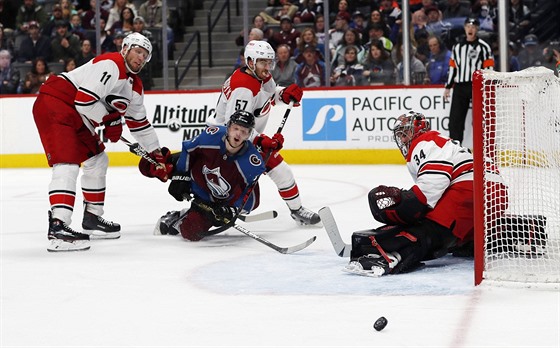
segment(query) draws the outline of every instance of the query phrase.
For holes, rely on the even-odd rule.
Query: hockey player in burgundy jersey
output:
[[[277,139],[271,138],[263,133],[267,124],[271,107],[281,101],[287,104],[293,99],[294,106],[298,106],[304,92],[295,83],[285,88],[277,86],[271,74],[275,63],[275,53],[271,46],[265,41],[258,41],[254,40],[249,42],[245,48],[244,54],[246,66],[236,70],[224,84],[217,105],[215,115],[207,121],[208,125],[223,125],[227,123],[230,116],[237,110],[244,110],[253,113],[256,119],[255,130],[251,138],[258,149],[263,141],[277,141]],[[319,215],[303,207],[299,194],[299,190],[291,169],[277,150],[269,156],[261,151],[263,158],[270,158],[266,164],[267,174],[278,187],[279,193],[290,209],[292,218],[297,222],[304,225],[313,225],[320,222]],[[279,133],[276,137],[281,137]]]
[[[250,112],[239,110],[230,117],[227,126],[209,126],[198,136],[191,140],[183,142],[181,153],[172,155],[175,166],[168,192],[178,201],[194,199],[190,207],[181,211],[172,211],[161,217],[154,231],[156,235],[165,234],[176,235],[180,233],[185,240],[197,241],[213,233],[209,231],[212,226],[223,226],[241,211],[248,213],[259,205],[259,190],[257,180],[265,169],[262,157],[249,139],[255,123],[255,118]],[[145,170],[150,164],[143,158],[140,162],[140,171],[147,176],[153,176]],[[202,205],[211,208],[207,210],[201,209]]]
[[[438,258],[447,254],[450,249],[461,246],[473,240],[474,225],[473,198],[473,158],[469,149],[462,147],[456,142],[432,130],[424,115],[412,111],[408,114],[399,116],[394,127],[394,139],[406,161],[407,167],[415,183],[411,190],[402,190],[395,187],[379,186],[370,191],[368,197],[371,211],[376,220],[387,225],[373,230],[355,232],[352,237],[351,262],[346,266],[345,271],[362,275],[379,276],[389,273],[400,273],[413,270],[422,265],[421,261]],[[499,174],[489,161],[486,170],[494,173],[494,183],[504,195],[498,198],[502,204],[501,210],[505,210],[507,203],[507,191]]]
[[[134,138],[146,149],[157,162],[165,164],[170,155],[166,148],[162,153],[156,133],[146,117],[146,112],[143,102],[143,86],[138,74],[151,57],[152,47],[149,40],[141,34],[133,33],[124,38],[121,52],[103,54],[71,72],[65,72],[50,78],[42,86],[33,107],[34,118],[49,164],[53,168],[49,191],[50,208],[48,238],[50,242],[49,251],[89,250],[89,238],[120,238],[120,225],[103,219],[108,158],[104,145],[95,130],[99,126],[104,125],[104,136],[112,142],[118,141],[121,135],[123,116]],[[81,184],[84,202],[83,233],[77,232],[70,227],[76,193],[76,187],[80,164],[83,168]],[[166,182],[170,165],[160,165],[151,168],[155,176]]]

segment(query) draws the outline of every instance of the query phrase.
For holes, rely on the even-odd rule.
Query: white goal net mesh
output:
[[[544,68],[531,68],[519,72],[505,73],[489,71],[483,73],[482,104],[482,139],[474,140],[482,142],[483,158],[493,160],[506,184],[508,201],[506,209],[499,199],[504,196],[504,192],[497,192],[485,173],[483,182],[484,200],[484,219],[485,233],[483,278],[488,280],[530,283],[560,283],[560,81],[551,70]]]

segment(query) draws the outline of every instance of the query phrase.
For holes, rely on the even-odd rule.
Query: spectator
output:
[[[56,34],[56,24],[58,21],[62,21],[64,20],[62,12],[62,8],[59,4],[55,4],[53,8],[52,15],[51,17],[43,27],[41,33],[46,36],[50,38],[53,38]]]
[[[317,38],[317,43],[323,45],[324,47],[325,41],[325,20],[323,15],[322,14],[318,14],[315,21],[314,26],[314,31]],[[324,48],[323,51],[324,53]]]
[[[67,21],[63,20],[56,23],[56,36],[52,39],[51,43],[52,57],[52,61],[57,62],[63,63],[66,59],[76,57],[80,52],[80,41],[78,37],[71,34],[68,30],[69,25]]]
[[[352,20],[350,24],[349,22],[349,27],[359,32],[361,37],[364,32],[366,29],[367,24],[364,17],[363,13],[359,11],[355,11],[352,15]]]
[[[20,81],[20,74],[19,70],[11,65],[11,61],[12,57],[10,52],[5,49],[0,49],[0,94],[16,94]]]
[[[86,11],[85,12],[82,18],[82,24],[83,28],[87,30],[91,30],[95,29],[95,22],[96,12],[95,14],[96,6],[96,0],[90,0],[90,9]],[[109,14],[107,11],[102,8],[100,10],[100,18],[104,19],[105,23],[107,21]]]
[[[391,29],[392,33],[395,31],[396,27],[400,26],[401,21],[402,13],[401,9],[399,7],[397,2],[393,0],[381,0],[379,10],[384,21]],[[392,35],[390,33],[389,37],[392,39]]]
[[[329,48],[331,52],[331,57],[333,56],[336,48],[339,44],[343,38],[346,31],[349,27],[350,15],[346,13],[339,13],[336,17],[335,25],[334,28],[329,30]]]
[[[383,32],[382,36],[389,38],[387,37],[389,37],[391,33],[391,29],[387,23],[386,23],[384,18],[379,10],[372,10],[370,14],[370,19],[366,27],[364,34],[368,35],[367,34],[367,33],[374,24],[378,23]],[[364,42],[369,40],[368,39],[365,35],[361,38],[363,38]]]
[[[109,12],[109,15],[106,24],[106,28],[111,29],[114,23],[119,21],[121,17],[121,13],[124,8],[128,7],[132,9],[135,15],[136,15],[136,9],[134,5],[130,3],[126,0],[115,0],[113,6]]]
[[[117,49],[113,41],[113,37],[107,29],[106,31],[106,22],[104,18],[100,18],[100,36],[99,40],[101,43],[101,53],[112,52],[117,52]],[[97,42],[97,39],[94,32],[89,38],[91,43]],[[94,54],[97,54],[96,50],[96,46],[92,46]]]
[[[77,67],[81,66],[88,62],[95,57],[95,56],[92,51],[92,46],[90,40],[86,39],[81,42],[81,48],[80,52],[77,56],[76,59],[76,63]]]
[[[37,22],[33,21],[28,23],[28,37],[22,40],[20,48],[17,54],[17,62],[30,62],[35,59],[39,57],[43,57],[47,60],[51,60],[51,43],[49,38],[45,36],[40,34],[40,26]]]
[[[425,83],[425,79],[427,75],[425,65],[415,56],[416,52],[416,47],[411,45],[410,54],[410,81],[411,85],[417,85]],[[397,64],[397,84],[404,84],[404,65],[402,61]],[[401,57],[404,53],[404,46],[400,45],[401,53]]]
[[[469,6],[463,3],[458,0],[447,0],[447,6],[442,14],[444,19],[457,18],[468,17],[472,14]]]
[[[297,44],[297,40],[300,36],[300,32],[293,28],[293,24],[291,18],[288,16],[282,16],[280,24],[280,31],[274,34],[268,41],[275,50],[279,45],[284,44],[288,45],[290,48],[290,54],[292,55],[296,48]]]
[[[159,0],[148,0],[141,4],[138,10],[138,15],[143,17],[146,22],[147,27],[156,27],[161,28],[163,27],[162,16],[162,9],[163,3]],[[169,9],[164,17],[169,19]]]
[[[260,16],[264,18],[265,23],[270,24],[280,24],[282,17],[287,16],[292,20],[299,7],[292,5],[290,1],[286,0],[279,0],[282,6],[280,10],[275,12],[272,14],[267,14],[266,10],[260,13]]]
[[[18,10],[16,18],[16,28],[20,33],[27,34],[28,27],[28,23],[33,22],[38,23],[41,27],[46,24],[48,16],[46,12],[42,6],[36,4],[35,0],[23,0],[23,4]]]
[[[115,50],[112,52],[119,52],[123,49],[122,48],[123,41],[126,36],[124,33],[118,33],[113,36],[112,37],[113,48],[111,49]],[[147,62],[142,70],[147,69],[149,62]]]
[[[386,51],[382,42],[380,41],[375,41],[370,44],[367,54],[362,61],[364,68],[363,74],[364,78],[364,85],[390,85],[395,84],[395,67],[390,57],[390,54]]]
[[[318,60],[316,49],[314,46],[308,44],[303,49],[303,53],[304,61],[298,65],[294,74],[296,82],[300,87],[318,87],[326,85],[326,67],[323,61]]]
[[[149,39],[152,43],[153,47],[154,46],[154,42],[153,44],[154,39],[152,33],[148,30],[146,28],[146,23],[143,17],[142,16],[138,16],[134,18],[132,32],[137,32],[143,35]],[[123,38],[128,33],[123,33],[124,34]]]
[[[76,60],[75,58],[69,58],[65,60],[64,65],[64,72],[69,72],[73,70],[77,67]]]
[[[509,15],[509,24],[510,40],[515,41],[519,40],[529,33],[531,12],[527,6],[523,4],[522,0],[510,0]]]
[[[431,35],[428,40],[428,43],[430,51],[429,59],[426,67],[429,83],[434,84],[445,84],[447,81],[449,69],[449,62],[451,57],[451,53],[443,43],[439,36]]]
[[[265,23],[263,18],[261,15],[257,15],[253,17],[253,28],[257,28],[263,32],[263,36],[262,40],[267,41],[268,41],[269,37],[273,35],[273,30],[267,27],[266,23]],[[236,39],[235,41],[237,46],[245,46],[244,37],[244,30],[242,30],[239,35]],[[250,38],[247,42],[251,41],[251,39]]]
[[[344,34],[344,36],[332,56],[331,63],[332,66],[336,66],[343,65],[346,57],[345,53],[345,48],[349,46],[354,46],[357,50],[357,59],[360,59],[362,56],[363,49],[361,45],[361,40],[359,36],[358,32],[353,29],[347,29]]]
[[[65,20],[70,21],[72,15],[77,14],[77,12],[74,8],[74,4],[69,0],[60,0],[59,4],[62,9],[62,15]]]
[[[318,4],[316,0],[300,0],[300,4],[298,9],[293,18],[294,22],[298,24],[301,23],[314,23],[316,17],[318,13],[322,13],[323,11],[322,2]]]
[[[519,60],[521,70],[529,67],[536,66],[542,66],[544,62],[544,56],[542,55],[542,51],[539,46],[538,38],[535,34],[530,34],[525,36],[523,40],[523,48],[519,54],[518,58]]]
[[[387,38],[388,37],[383,36],[384,31],[381,23],[372,23],[368,28],[368,35],[369,39],[364,45],[365,51],[368,50],[372,42],[381,41],[385,50],[390,53],[393,49],[393,45],[392,41]]]
[[[278,86],[285,87],[295,83],[295,78],[294,73],[297,67],[297,64],[290,54],[290,48],[287,44],[282,44],[277,47],[276,54],[277,63],[272,71],[272,75]]]
[[[426,28],[430,34],[441,37],[443,32],[449,30],[450,24],[445,24],[442,20],[443,16],[441,11],[435,6],[427,6],[425,10],[427,18]]]
[[[27,94],[37,94],[41,85],[49,78],[52,74],[49,69],[46,61],[42,58],[37,58],[32,62],[32,66],[31,70],[26,75],[22,85],[20,93]]]
[[[125,7],[121,12],[120,20],[114,23],[110,30],[112,34],[120,32],[125,34],[125,35],[133,31],[133,26],[135,18],[135,15],[131,8]]]
[[[508,65],[504,71],[507,72],[514,72],[520,70],[520,63],[516,53],[516,45],[512,42],[508,42],[508,56],[509,58]],[[500,52],[499,41],[496,40],[491,44],[495,63],[494,68],[495,71],[501,71],[500,58]]]
[[[359,86],[363,85],[363,73],[364,67],[358,61],[357,54],[358,56],[358,51],[357,47],[353,46],[346,46],[344,51],[344,55],[345,59],[343,64],[336,67],[333,71],[331,78],[331,84],[338,86]]]
[[[304,61],[303,52],[303,48],[308,45],[313,46],[317,55],[318,60],[324,61],[324,45],[319,43],[315,32],[313,28],[307,28],[303,29],[300,35],[297,46],[296,50],[294,52],[294,56],[296,63],[300,64]]]
[[[336,16],[343,15],[343,16],[348,18],[348,24],[350,24],[351,20],[351,13],[349,9],[349,5],[347,0],[339,0],[336,9]]]
[[[75,14],[71,16],[70,23],[70,33],[77,36],[80,40],[80,42],[86,39],[87,34],[81,23],[81,19],[80,15],[76,14]]]
[[[4,49],[9,51],[12,57],[14,56],[15,49],[15,45],[14,41],[11,36],[13,35],[7,35],[7,31],[13,33],[13,30],[8,29],[3,26],[1,22],[0,24],[0,49]]]

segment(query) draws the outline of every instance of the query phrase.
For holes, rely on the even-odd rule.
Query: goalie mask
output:
[[[148,38],[143,35],[135,32],[128,35],[123,39],[122,46],[121,54],[125,59],[125,63],[127,70],[134,74],[138,74],[147,62],[149,62],[152,56],[152,45]],[[140,47],[146,50],[148,53],[143,63],[140,68],[136,71],[130,67],[127,61],[127,56],[133,47]]]
[[[393,129],[393,136],[396,143],[404,157],[406,158],[412,141],[422,134],[430,130],[430,123],[423,114],[412,111],[408,112],[410,113],[399,116],[395,122]]]

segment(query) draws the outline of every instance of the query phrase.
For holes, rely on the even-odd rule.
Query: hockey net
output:
[[[473,75],[473,134],[475,173],[475,284],[480,284],[482,280],[508,284],[522,284],[526,286],[541,284],[557,288],[560,281],[560,81],[551,70],[541,67],[510,73],[479,71]],[[498,171],[506,186],[494,184]]]

